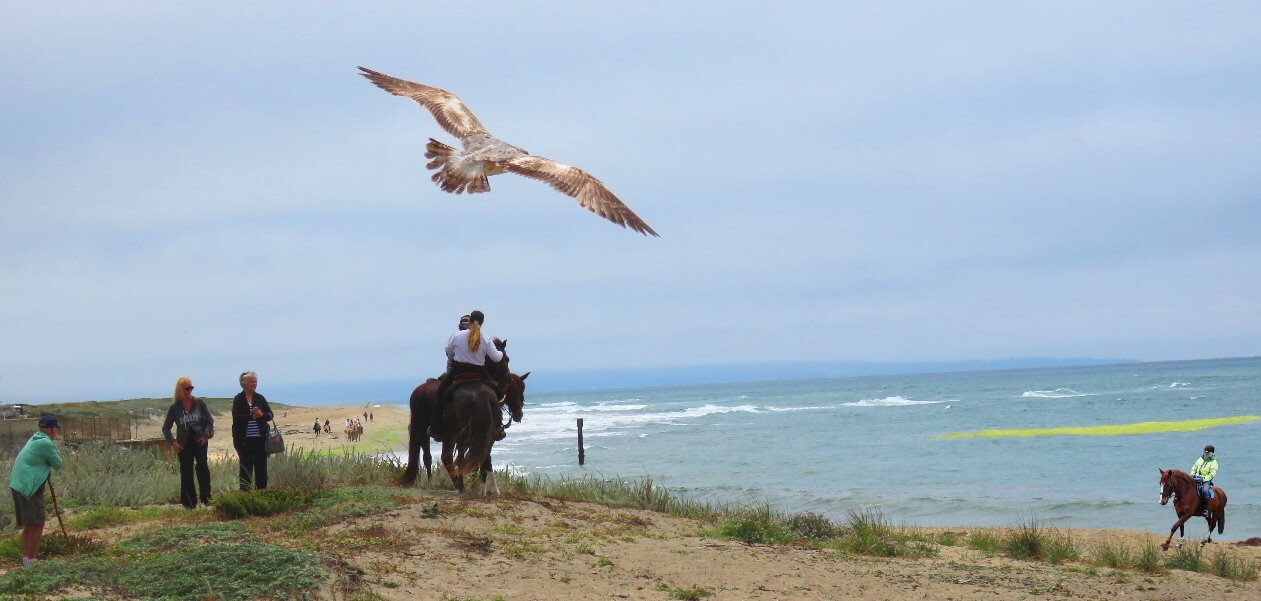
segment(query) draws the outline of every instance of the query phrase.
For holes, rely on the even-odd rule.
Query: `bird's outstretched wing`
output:
[[[452,135],[462,139],[470,134],[487,133],[485,128],[464,103],[455,95],[444,90],[400,79],[360,66],[361,74],[375,85],[392,94],[413,99],[432,114],[442,128]]]
[[[533,155],[526,155],[514,158],[502,163],[508,171],[534,179],[546,182],[558,191],[575,198],[581,206],[612,222],[645,235],[660,236],[610,191],[602,182],[581,169]]]

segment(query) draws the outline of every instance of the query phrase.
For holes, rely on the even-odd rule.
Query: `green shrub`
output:
[[[61,557],[83,553],[91,554],[99,551],[104,548],[102,544],[91,538],[77,535],[63,536],[61,532],[47,527],[40,541],[37,555],[42,558]],[[19,535],[14,535],[0,540],[0,559],[15,563],[19,562],[22,556]]]
[[[723,521],[719,528],[720,536],[751,544],[773,544],[790,542],[794,539],[790,533],[776,522],[775,516],[767,504],[760,508],[746,512]]]
[[[1178,549],[1176,553],[1165,560],[1165,566],[1170,569],[1177,569],[1195,572],[1200,572],[1205,570],[1205,565],[1202,556],[1202,551],[1200,545],[1194,543]]]
[[[937,548],[918,534],[899,531],[892,528],[881,512],[873,510],[850,511],[848,518],[848,528],[846,533],[832,542],[831,547],[844,553],[882,557],[905,557],[910,558],[936,556],[938,552]]]
[[[170,527],[159,527],[132,536],[118,544],[124,550],[138,552],[163,552],[191,546],[196,546],[214,543],[237,542],[246,540],[250,536],[239,522],[213,522],[200,524]]]
[[[1002,544],[1002,540],[994,530],[986,530],[976,530],[971,532],[967,540],[967,546],[972,549],[980,551],[990,556],[997,555]]]
[[[1239,581],[1253,581],[1257,579],[1257,566],[1256,562],[1246,557],[1241,557],[1235,554],[1224,551],[1218,551],[1210,561],[1210,571],[1217,576]]]
[[[316,496],[313,491],[300,489],[269,488],[262,490],[234,491],[223,493],[215,497],[213,501],[216,513],[228,519],[236,519],[253,516],[268,516],[308,508]]]
[[[1043,559],[1045,551],[1046,537],[1042,529],[1036,521],[1032,520],[1021,524],[1005,536],[1002,542],[1002,550],[1004,555],[1013,559],[1026,560]]]
[[[79,513],[67,520],[67,525],[74,530],[92,530],[130,523],[141,520],[141,515],[137,512],[130,512],[114,506],[98,506]]]
[[[1071,533],[1052,531],[1044,545],[1044,560],[1053,565],[1057,565],[1069,561],[1075,561],[1080,559],[1081,554],[1080,550],[1072,538]]]
[[[786,529],[795,535],[808,540],[824,540],[836,537],[840,531],[829,519],[819,513],[808,512],[790,515],[784,522]]]
[[[1121,542],[1111,539],[1107,539],[1095,545],[1092,551],[1092,561],[1103,566],[1120,569],[1128,568],[1135,564],[1135,560],[1129,548]]]
[[[256,542],[226,543],[186,546],[130,563],[119,571],[113,583],[131,597],[198,600],[212,598],[222,601],[256,599],[266,597],[286,596],[296,592],[313,590],[324,577],[313,553]]]
[[[89,586],[104,581],[114,567],[102,560],[73,562],[61,559],[42,559],[34,564],[17,569],[10,570],[0,578],[0,593],[19,595],[41,595],[61,590],[73,585]]]
[[[1134,560],[1134,567],[1146,573],[1153,574],[1161,574],[1166,572],[1167,570],[1163,563],[1161,553],[1153,542],[1147,541],[1139,553]]]
[[[942,532],[937,534],[934,540],[938,545],[945,546],[957,546],[960,541],[960,537],[959,533],[953,532]]]

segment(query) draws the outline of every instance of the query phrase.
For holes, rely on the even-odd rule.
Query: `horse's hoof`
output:
[[[1169,545],[1167,544],[1162,544],[1160,548],[1161,548],[1162,551],[1167,552],[1169,549]]]

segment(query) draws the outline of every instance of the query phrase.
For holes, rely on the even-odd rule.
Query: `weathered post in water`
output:
[[[585,452],[583,440],[583,419],[578,417],[577,421],[578,443],[578,457],[580,466],[585,464]]]

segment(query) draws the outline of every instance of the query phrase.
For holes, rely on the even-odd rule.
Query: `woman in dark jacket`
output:
[[[239,473],[241,491],[250,490],[251,484],[258,489],[266,489],[268,481],[266,442],[269,432],[268,421],[273,419],[273,414],[268,403],[264,397],[256,392],[258,378],[256,372],[248,371],[240,375],[239,381],[243,390],[234,397],[232,408],[232,433],[234,446],[238,454],[240,466]]]
[[[192,392],[194,387],[189,377],[183,375],[177,379],[171,405],[162,428],[163,435],[174,450],[178,453],[181,482],[181,503],[190,510],[196,506],[199,492],[202,504],[209,504],[211,500],[210,475],[207,460],[208,440],[214,437],[214,418],[203,400],[193,397]],[[176,424],[176,434],[172,436],[171,427]],[[197,486],[194,488],[194,461]]]

